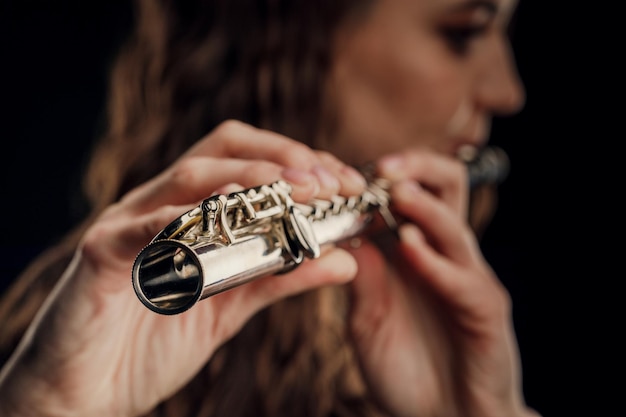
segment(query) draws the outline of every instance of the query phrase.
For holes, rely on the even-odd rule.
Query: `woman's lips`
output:
[[[455,144],[452,148],[450,154],[457,157],[466,160],[475,156],[486,144],[487,140],[479,138],[474,139],[459,139],[454,141]]]
[[[471,144],[463,144],[457,148],[453,154],[457,158],[466,162],[473,160],[478,155],[479,151],[478,147]]]

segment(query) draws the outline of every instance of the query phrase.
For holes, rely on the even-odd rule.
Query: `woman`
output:
[[[112,73],[109,129],[93,156],[86,183],[93,210],[87,221],[30,267],[3,300],[1,339],[7,360],[0,375],[0,409],[4,415],[157,416],[537,416],[524,403],[508,295],[479,251],[476,236],[492,213],[490,189],[469,200],[465,166],[454,157],[461,148],[485,146],[492,115],[513,113],[523,105],[523,92],[510,57],[505,32],[515,5],[513,1],[421,0],[248,2],[244,1],[184,2],[145,0],[138,3],[138,26]],[[392,248],[362,237],[359,244],[324,248],[319,259],[307,261],[292,272],[260,279],[204,300],[185,313],[172,316],[157,315],[139,303],[130,285],[130,270],[136,254],[162,227],[207,196],[284,179],[292,185],[295,201],[361,193],[365,180],[351,167],[374,161],[379,176],[389,179],[394,211],[406,219]]]

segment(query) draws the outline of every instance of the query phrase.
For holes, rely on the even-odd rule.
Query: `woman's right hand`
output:
[[[85,234],[70,266],[34,321],[23,342],[0,374],[0,410],[7,416],[19,415],[130,416],[144,413],[177,391],[198,372],[219,346],[233,336],[254,313],[281,298],[316,287],[344,283],[352,279],[356,272],[356,263],[352,257],[340,249],[330,249],[314,262],[306,262],[291,273],[263,278],[206,299],[184,313],[172,316],[155,314],[140,303],[132,288],[130,277],[133,262],[137,254],[163,227],[213,193],[233,184],[246,188],[283,179],[292,184],[294,201],[304,201],[315,196],[323,198],[337,193],[356,194],[363,190],[364,180],[357,173],[328,154],[316,152],[293,140],[234,121],[227,121],[200,141],[170,167],[150,181],[138,187],[103,212]]]

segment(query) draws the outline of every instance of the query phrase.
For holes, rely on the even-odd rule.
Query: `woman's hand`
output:
[[[376,246],[369,241],[351,251],[359,266],[359,271],[352,284],[354,300],[351,326],[366,378],[381,404],[393,416],[438,416],[515,417],[535,415],[525,408],[521,394],[520,369],[511,319],[510,302],[507,292],[483,257],[475,237],[466,221],[468,197],[466,170],[460,162],[431,152],[415,150],[404,154],[385,158],[378,163],[381,175],[393,181],[391,192],[394,208],[408,221],[399,228],[400,242],[383,242]]]
[[[124,416],[137,415],[147,411],[179,389],[197,373],[218,347],[236,333],[254,313],[278,299],[316,287],[344,283],[352,279],[356,271],[354,259],[344,251],[336,248],[324,252],[318,261],[306,263],[289,274],[267,277],[206,299],[182,314],[171,316],[155,314],[140,303],[132,288],[130,276],[133,261],[138,253],[163,227],[213,193],[236,185],[245,188],[284,179],[292,185],[294,201],[305,201],[312,197],[328,197],[339,192],[353,194],[363,191],[364,179],[328,154],[315,152],[296,141],[229,120],[199,142],[166,171],[134,190],[104,212],[87,231],[71,265],[33,323],[26,338],[0,376],[0,409],[5,415]]]

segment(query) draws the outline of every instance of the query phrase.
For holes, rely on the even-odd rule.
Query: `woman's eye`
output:
[[[447,42],[454,52],[460,55],[464,55],[468,50],[472,41],[482,35],[486,30],[486,26],[460,26],[458,27],[448,27],[441,30],[442,34]]]

